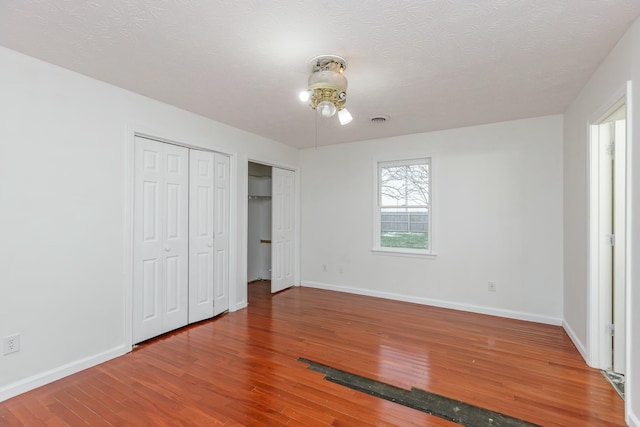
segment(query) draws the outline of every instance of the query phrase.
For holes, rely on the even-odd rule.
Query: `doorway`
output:
[[[626,151],[627,147],[626,128],[626,96],[616,102],[591,126],[590,231],[590,274],[592,302],[590,323],[593,331],[590,335],[596,345],[591,347],[592,365],[611,373],[612,377],[623,383],[627,363],[626,305],[626,257],[626,198],[627,192]]]
[[[272,167],[254,162],[248,162],[248,220],[247,243],[247,277],[250,284],[261,280],[271,281],[271,272],[272,202]]]
[[[295,206],[295,172],[293,171],[254,162],[248,162],[248,189],[247,276],[249,283],[266,280],[270,281],[271,292],[275,293],[288,288],[294,285],[296,211]]]

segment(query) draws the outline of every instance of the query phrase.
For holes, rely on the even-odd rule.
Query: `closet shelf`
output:
[[[250,200],[270,200],[271,198],[271,196],[265,196],[249,195],[248,198]]]

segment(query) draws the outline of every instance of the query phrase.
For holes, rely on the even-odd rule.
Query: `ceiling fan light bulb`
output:
[[[299,98],[302,102],[306,102],[310,100],[312,92],[308,90],[304,90],[306,91],[301,91],[299,94]]]
[[[317,110],[320,115],[324,118],[329,118],[335,115],[337,109],[335,105],[331,102],[326,100],[321,102],[317,105]]]
[[[352,115],[349,112],[346,108],[341,109],[343,110],[338,111],[338,117],[341,125],[345,125],[350,123],[353,119]]]

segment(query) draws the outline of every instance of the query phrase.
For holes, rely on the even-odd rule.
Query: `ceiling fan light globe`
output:
[[[329,118],[335,115],[335,114],[337,110],[336,106],[334,104],[326,100],[321,102],[317,105],[317,110],[320,115],[324,118]]]
[[[343,110],[338,111],[338,117],[341,125],[345,125],[350,123],[353,119],[352,115],[349,112],[346,108],[341,109]]]
[[[307,90],[303,91],[302,90],[299,94],[299,99],[303,102],[307,102],[310,100],[312,93],[311,91]]]

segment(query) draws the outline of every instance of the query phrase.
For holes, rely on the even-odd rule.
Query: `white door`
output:
[[[295,210],[294,202],[295,198],[295,175],[293,171],[285,170],[273,167],[272,172],[272,270],[271,291],[274,293],[290,287],[294,285],[294,236],[295,228],[294,224]]]
[[[137,343],[187,324],[188,318],[188,149],[142,138],[136,136],[135,145],[134,199],[133,322],[133,342]]]
[[[626,244],[625,240],[626,230],[626,120],[616,120],[613,124],[614,139],[613,172],[613,233],[615,237],[613,249],[613,323],[614,327],[613,342],[613,371],[622,374],[626,374],[626,280],[625,276],[626,266]]]
[[[214,264],[213,316],[217,315],[229,310],[229,223],[230,201],[230,161],[229,157],[215,152],[214,157],[214,172],[215,176],[214,181],[214,245],[215,249]]]
[[[612,336],[611,332],[612,318],[612,303],[613,251],[611,240],[613,229],[612,188],[613,160],[611,154],[611,142],[613,137],[611,123],[606,123],[599,126],[598,157],[599,190],[598,217],[599,225],[598,232],[599,270],[600,296],[603,312],[602,322],[600,331],[603,345],[600,350],[601,354],[601,365],[607,369],[612,369]]]
[[[189,324],[213,317],[214,313],[214,303],[213,299],[214,285],[214,153],[195,150],[190,150],[189,234],[190,238],[189,247]]]
[[[600,355],[600,367],[625,375],[626,355],[626,315],[625,311],[626,298],[625,264],[626,260],[625,245],[625,222],[626,204],[625,163],[626,153],[625,120],[615,117],[624,114],[624,107],[598,126],[597,178],[598,190],[598,210],[597,214],[598,226],[598,276],[601,317],[600,332],[601,345],[599,349]]]

